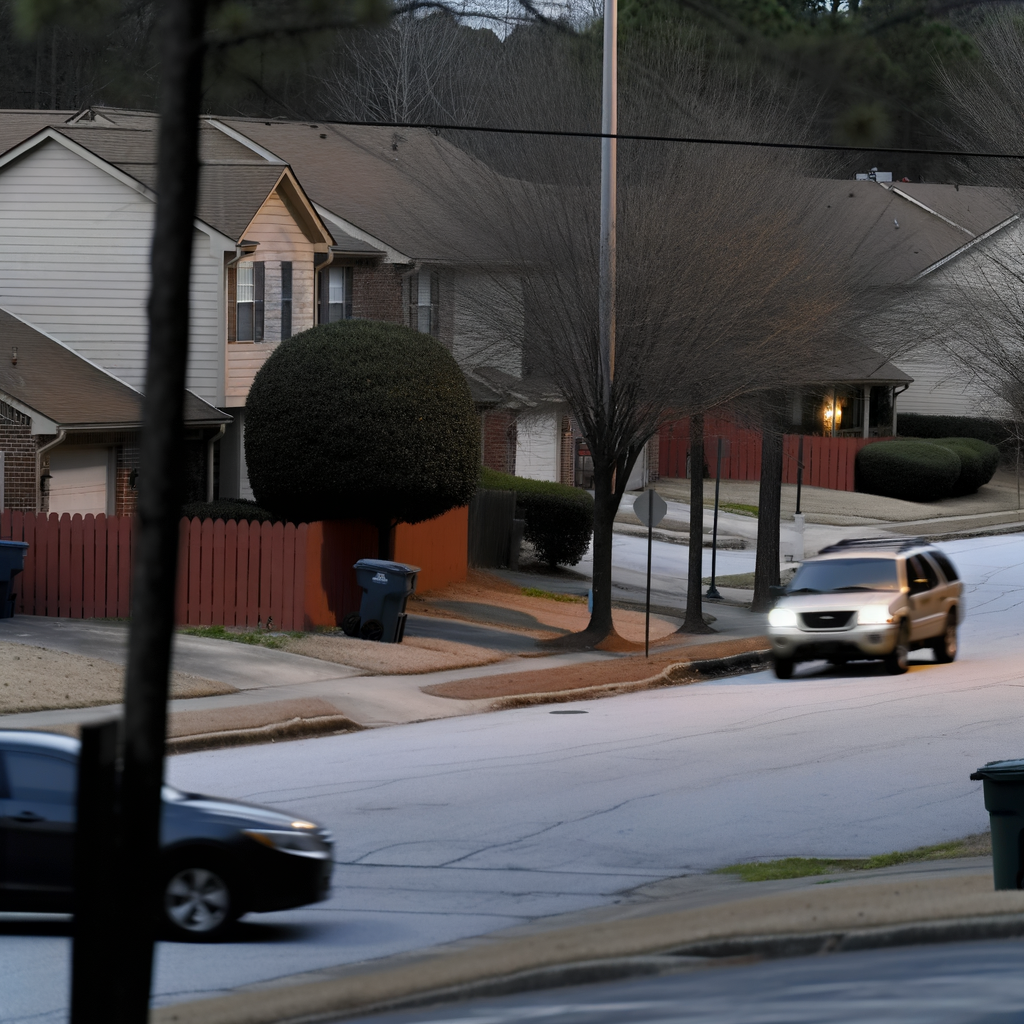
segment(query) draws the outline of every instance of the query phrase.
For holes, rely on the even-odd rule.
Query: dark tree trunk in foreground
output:
[[[775,425],[767,425],[762,432],[762,452],[758,515],[758,536],[755,569],[754,592],[752,610],[758,612],[769,610],[772,601],[769,587],[778,585],[780,580],[780,543],[781,493],[783,462],[783,434]]]
[[[714,631],[704,621],[702,608],[703,532],[705,445],[703,413],[695,413],[690,418],[690,509],[688,569],[685,620],[679,631],[687,633],[708,633]]]
[[[615,474],[613,468],[595,459],[594,470],[595,503],[594,514],[592,595],[593,605],[591,617],[586,633],[597,641],[613,633],[611,597],[612,591],[612,551],[614,518],[617,513],[621,495],[614,492],[613,487]]]
[[[125,696],[125,733],[122,803],[124,861],[121,888],[114,905],[122,915],[123,949],[110,957],[115,1005],[108,1019],[117,1024],[143,1024],[148,1019],[155,926],[157,918],[158,849],[168,688],[172,644],[182,472],[183,407],[189,332],[189,284],[198,175],[198,122],[201,94],[205,0],[165,0],[161,25],[162,51],[156,213],[151,260],[152,283],[149,305],[149,335],[135,555],[132,588],[132,614]]]

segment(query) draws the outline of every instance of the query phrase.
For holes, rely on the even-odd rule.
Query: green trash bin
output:
[[[970,780],[983,782],[985,806],[990,815],[993,862],[994,886],[996,890],[1024,888],[1024,759],[989,762],[970,775]]]

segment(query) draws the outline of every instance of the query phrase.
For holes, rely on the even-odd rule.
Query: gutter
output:
[[[65,429],[61,428],[58,432],[56,438],[41,447],[37,448],[36,455],[36,512],[41,513],[42,495],[42,484],[41,469],[43,456],[47,454],[53,449],[60,445],[66,439],[67,433]]]
[[[207,441],[207,502],[212,502],[214,499],[214,445],[222,439],[226,430],[226,424],[221,423],[218,432]]]

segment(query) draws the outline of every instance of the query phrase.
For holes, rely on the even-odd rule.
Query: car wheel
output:
[[[363,639],[378,642],[382,640],[384,633],[384,627],[379,621],[371,619],[361,625],[360,635]]]
[[[162,897],[163,922],[171,938],[187,941],[210,941],[220,939],[240,915],[227,873],[221,867],[197,859],[196,863],[180,862],[166,874]]]
[[[940,663],[949,663],[955,660],[958,648],[957,624],[955,614],[951,612],[947,618],[943,631],[933,642],[933,649],[936,661]]]
[[[776,677],[780,679],[790,679],[793,674],[795,664],[793,658],[783,658],[777,657],[773,659],[773,666]]]
[[[893,651],[884,658],[884,666],[887,673],[892,674],[903,674],[907,672],[909,663],[909,632],[906,622],[903,622],[899,629]]]

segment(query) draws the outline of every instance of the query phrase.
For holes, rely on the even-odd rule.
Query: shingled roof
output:
[[[0,311],[0,394],[68,430],[128,429],[141,426],[144,398],[142,394],[46,334],[5,310]],[[188,426],[196,427],[230,422],[232,418],[190,392],[185,391],[185,421]]]

